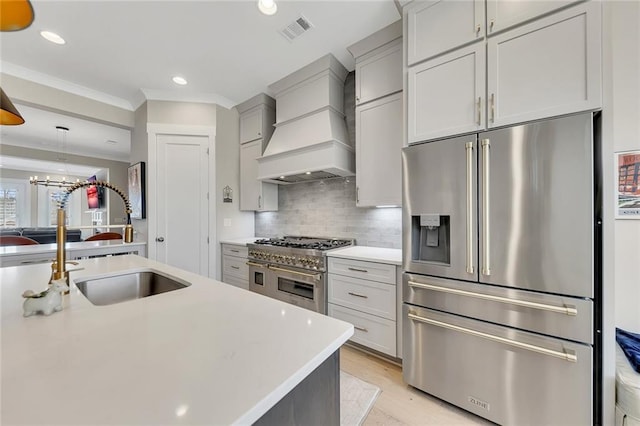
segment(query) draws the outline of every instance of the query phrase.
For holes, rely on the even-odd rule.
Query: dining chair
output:
[[[39,244],[38,241],[32,239],[27,237],[11,235],[0,235],[0,246],[5,246],[28,245],[34,245]]]
[[[99,233],[91,236],[85,239],[84,241],[90,241],[109,240],[121,239],[123,238],[122,234],[114,232],[102,232],[104,233]]]

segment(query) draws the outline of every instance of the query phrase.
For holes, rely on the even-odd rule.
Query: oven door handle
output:
[[[245,265],[258,267],[262,268],[266,266],[266,265],[261,264],[249,261],[247,261]]]
[[[307,277],[310,277],[316,280],[320,280],[320,274],[313,274],[302,272],[287,269],[276,267],[277,266],[268,265],[267,268],[271,270],[278,271],[295,274]]]

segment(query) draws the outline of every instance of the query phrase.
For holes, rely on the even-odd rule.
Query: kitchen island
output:
[[[141,256],[146,256],[146,243],[137,241],[126,243],[121,239],[117,240],[106,240],[71,242],[67,242],[65,246],[66,250],[67,260],[72,260],[87,257],[96,257],[123,254],[137,254]],[[49,263],[55,258],[57,246],[55,242],[46,244],[23,245],[13,246],[6,246],[0,247],[0,267],[17,266],[39,263]]]
[[[297,421],[295,405],[312,413],[320,407],[329,414],[339,406],[338,349],[353,333],[353,325],[134,255],[123,256],[79,260],[82,270],[71,272],[71,290],[65,309],[48,317],[38,316],[23,318],[22,313],[22,291],[45,289],[51,267],[47,264],[0,268],[2,315],[1,358],[1,424],[217,424],[290,423]],[[186,281],[191,286],[166,293],[106,306],[94,306],[79,290],[72,281],[82,279],[150,269]]]

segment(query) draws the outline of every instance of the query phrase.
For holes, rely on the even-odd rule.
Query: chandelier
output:
[[[46,179],[39,179],[38,176],[30,176],[30,184],[36,185],[57,187],[62,188],[66,188],[70,187],[80,181],[76,178],[76,182],[68,181],[64,176],[59,180],[54,180],[50,179],[50,176],[46,176]],[[58,133],[59,139],[61,138],[61,151],[62,157],[57,158],[60,161],[67,161],[65,155],[66,135],[70,129],[68,127],[60,126],[55,126]]]

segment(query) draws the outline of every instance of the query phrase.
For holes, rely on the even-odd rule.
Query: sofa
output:
[[[22,236],[30,238],[41,244],[56,243],[56,227],[26,227],[24,228],[8,228],[0,229],[0,235],[5,235]],[[66,232],[66,242],[77,242],[82,241],[81,235],[81,231],[77,229],[68,229]]]

